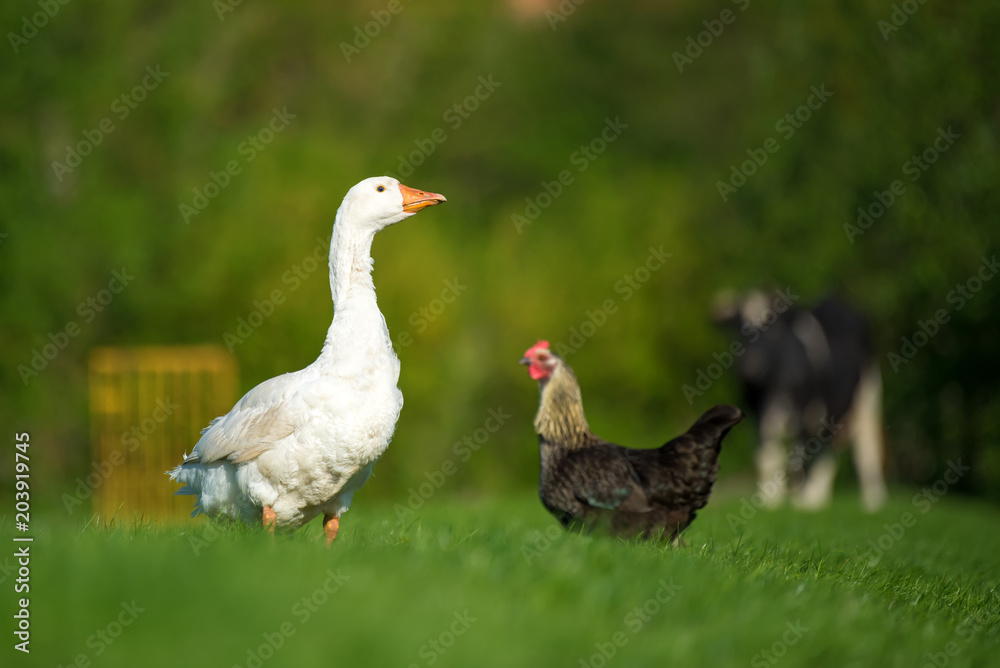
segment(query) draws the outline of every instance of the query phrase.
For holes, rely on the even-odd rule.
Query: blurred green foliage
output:
[[[562,343],[610,298],[617,308],[569,359],[581,381],[592,427],[603,436],[634,446],[658,445],[716,402],[739,400],[728,376],[689,406],[682,391],[731,341],[708,320],[710,299],[719,288],[788,287],[806,303],[836,289],[872,314],[883,362],[891,472],[899,479],[929,481],[957,455],[975,468],[962,488],[996,497],[1000,475],[996,281],[989,281],[959,312],[946,296],[996,252],[1000,133],[1000,6],[988,1],[925,5],[885,39],[877,22],[891,20],[892,6],[867,0],[832,3],[585,3],[558,22],[546,17],[546,0],[462,4],[408,0],[363,48],[345,49],[387,4],[241,3],[220,18],[212,3],[68,4],[5,60],[0,86],[0,256],[3,368],[0,422],[30,432],[44,483],[52,491],[89,467],[86,359],[91,346],[217,343],[276,288],[288,297],[246,341],[235,346],[244,388],[315,360],[332,312],[325,267],[307,275],[294,290],[287,277],[329,234],[337,206],[349,186],[370,175],[394,173],[411,186],[445,193],[450,201],[378,236],[373,253],[380,305],[396,341],[405,330],[413,342],[399,347],[405,404],[393,444],[364,494],[398,498],[449,459],[459,464],[448,489],[487,492],[534,485],[538,457],[531,425],[538,390],[515,361],[539,337]],[[885,358],[939,308],[949,309],[950,321],[895,373]],[[907,191],[853,243],[843,229],[899,178]],[[73,320],[81,331],[38,376],[23,380],[18,369]],[[489,408],[501,408],[512,417],[465,463],[452,447],[484,424]],[[724,202],[717,185],[772,137],[780,147]],[[88,323],[78,308],[124,266],[136,279]],[[178,210],[234,159],[242,170],[188,223]],[[115,128],[70,173],[56,174],[52,166],[108,117]],[[903,164],[932,144],[943,127],[961,136],[913,183]],[[660,247],[673,256],[628,298],[615,286]],[[726,440],[724,473],[748,466],[754,438],[748,423]],[[249,163],[240,145],[267,125],[276,108],[295,116]],[[517,230],[515,218],[565,171],[572,179],[531,224]],[[790,135],[776,125],[823,85],[833,95]],[[122,118],[119,100],[158,65],[168,75]],[[608,118],[628,125],[592,162],[575,153],[599,136]],[[38,5],[19,1],[0,8],[3,27],[16,33]],[[418,311],[433,308],[449,280],[468,287],[432,320]],[[434,150],[410,173],[401,160],[431,143]],[[689,39],[711,43],[678,70]],[[480,76],[500,83],[485,99],[474,99]],[[725,8],[735,17],[716,35],[707,32]]]

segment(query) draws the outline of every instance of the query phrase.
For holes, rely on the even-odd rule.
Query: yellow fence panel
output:
[[[204,427],[214,418],[227,412],[233,405],[237,388],[237,363],[229,352],[218,346],[97,348],[91,351],[89,362],[89,386],[93,460],[90,481],[94,482],[93,510],[104,518],[129,521],[138,516],[147,521],[169,521],[189,516],[194,504],[193,497],[173,495],[180,486],[169,481],[164,472],[178,465],[184,452],[190,452]]]

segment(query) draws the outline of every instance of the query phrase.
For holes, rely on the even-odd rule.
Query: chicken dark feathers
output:
[[[693,520],[697,510],[706,505],[718,472],[718,457],[723,438],[744,416],[739,409],[726,405],[715,406],[699,418],[687,432],[654,449],[631,449],[605,441],[591,432],[584,416],[579,386],[569,366],[541,342],[527,352],[522,362],[529,365],[532,377],[540,382],[541,399],[534,425],[538,434],[541,462],[539,492],[543,505],[567,528],[577,525],[603,529],[622,536],[640,536],[663,540],[676,539]]]

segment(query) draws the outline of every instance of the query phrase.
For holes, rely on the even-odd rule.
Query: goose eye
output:
[[[375,189],[379,192],[383,192],[385,191],[385,187],[381,185],[380,185]]]

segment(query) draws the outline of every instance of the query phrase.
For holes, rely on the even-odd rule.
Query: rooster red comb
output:
[[[535,353],[541,350],[549,350],[549,342],[546,340],[539,340],[535,345],[528,349],[525,353],[525,357],[531,357]]]

